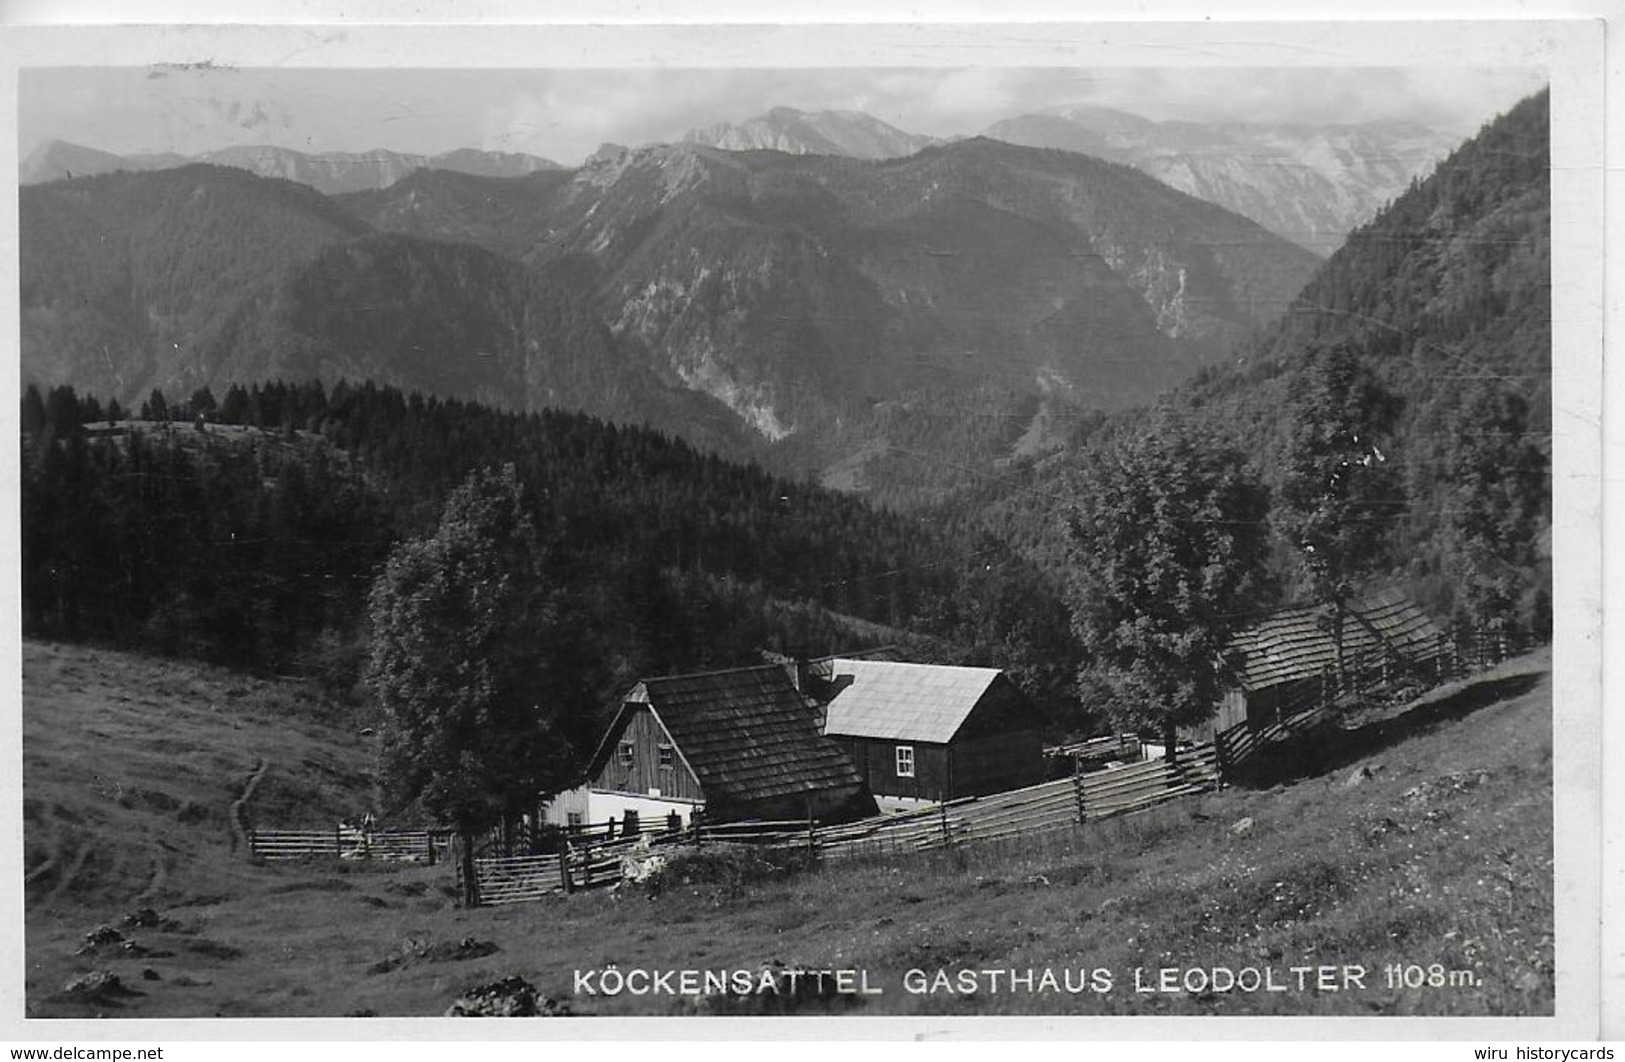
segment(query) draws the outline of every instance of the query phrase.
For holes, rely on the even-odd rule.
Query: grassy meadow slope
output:
[[[354,813],[371,799],[367,751],[353,724],[326,726],[297,689],[188,665],[93,650],[29,643],[24,651],[27,1010],[34,1016],[436,1015],[463,989],[517,973],[584,1014],[692,1012],[671,997],[571,997],[573,969],[756,968],[775,959],[792,966],[865,969],[886,994],[866,997],[853,1013],[1388,1014],[1547,1014],[1553,1009],[1553,924],[1550,651],[1541,651],[1395,711],[1359,720],[1334,754],[1285,762],[1276,777],[1079,830],[934,854],[858,861],[740,881],[735,860],[699,883],[671,883],[654,895],[600,891],[503,908],[458,910],[449,868],[317,861],[254,867],[234,844],[229,811],[260,762],[269,764],[245,809],[261,825],[312,826]],[[1191,995],[1134,992],[1134,968],[1289,966],[1365,964],[1367,991]],[[907,969],[1110,969],[1113,991],[1086,995],[904,992]],[[1389,962],[1470,971],[1476,985],[1389,990],[1378,972]],[[63,986],[93,969],[115,972],[127,992],[74,997]],[[110,923],[129,939],[82,951],[85,933]],[[126,926],[124,915],[151,906],[159,924]]]

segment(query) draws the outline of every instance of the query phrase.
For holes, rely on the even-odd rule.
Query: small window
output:
[[[634,763],[634,752],[635,746],[633,742],[629,741],[622,741],[619,746],[619,762],[622,767],[631,767]]]
[[[895,747],[896,763],[896,773],[898,777],[911,778],[915,776],[914,751],[913,746],[899,746]]]
[[[673,769],[675,762],[675,751],[673,745],[663,743],[658,746],[658,767],[661,769]]]
[[[582,813],[578,812],[567,812],[566,818],[568,827],[574,828],[578,828],[582,825],[583,819]]]

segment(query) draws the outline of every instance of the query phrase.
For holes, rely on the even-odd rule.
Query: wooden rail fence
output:
[[[329,829],[286,830],[254,829],[247,830],[251,857],[267,861],[282,861],[316,857],[378,858],[400,860],[420,859],[432,865],[438,859],[437,849],[444,848],[447,835],[442,831],[391,829],[366,831],[346,824],[341,824]]]
[[[1100,736],[1082,741],[1047,747],[1043,750],[1045,757],[1067,759],[1084,763],[1100,763],[1112,761],[1131,763],[1140,761],[1142,753],[1142,745],[1138,736],[1132,733]]]
[[[1219,785],[1218,752],[1212,744],[1183,748],[1174,763],[1158,759],[1112,770],[1088,773],[987,796],[963,798],[902,813],[824,827],[804,820],[740,822],[700,826],[573,844],[560,853],[475,859],[476,877],[481,904],[499,904],[535,900],[551,894],[619,882],[633,853],[658,854],[661,849],[722,843],[804,849],[823,859],[928,850],[1031,834],[1135,812]]]
[[[535,900],[549,894],[612,884],[623,878],[627,859],[635,852],[680,846],[700,847],[714,843],[781,845],[806,842],[811,826],[806,820],[754,821],[691,826],[675,830],[650,830],[631,835],[609,836],[599,833],[574,835],[565,850],[554,854],[499,856],[474,859],[480,904],[492,905]]]
[[[1180,750],[1175,763],[1159,759],[1112,770],[1088,773],[987,796],[963,798],[904,813],[816,829],[814,840],[818,854],[839,857],[869,853],[932,849],[981,840],[991,840],[1070,826],[1145,809],[1185,795],[1216,787],[1219,781],[1215,746],[1206,743]]]
[[[482,903],[509,903],[621,881],[628,857],[642,844],[653,851],[663,847],[724,842],[804,848],[822,859],[935,849],[1031,834],[1146,810],[1171,800],[1218,787],[1222,774],[1269,746],[1336,723],[1338,698],[1345,693],[1367,693],[1409,682],[1438,683],[1496,663],[1522,648],[1505,637],[1451,633],[1402,665],[1381,654],[1350,656],[1340,684],[1328,672],[1283,710],[1281,718],[1261,727],[1244,724],[1220,732],[1214,742],[1179,748],[1174,762],[1158,759],[1073,776],[996,794],[954,800],[835,826],[801,822],[749,822],[698,826],[671,831],[651,822],[640,835],[616,837],[604,826],[569,832],[567,850],[558,854],[475,859]],[[1131,735],[1108,736],[1044,750],[1049,757],[1068,756],[1078,765],[1137,754],[1139,741]]]

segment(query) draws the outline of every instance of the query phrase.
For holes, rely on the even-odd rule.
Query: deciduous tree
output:
[[[1393,471],[1377,439],[1394,418],[1394,401],[1372,377],[1349,347],[1339,344],[1310,350],[1297,375],[1292,395],[1285,459],[1287,469],[1275,515],[1279,534],[1298,559],[1301,592],[1327,608],[1326,625],[1332,635],[1339,686],[1344,684],[1343,625],[1348,603],[1362,578],[1381,565],[1397,519],[1406,509],[1404,483]]]
[[[569,761],[559,722],[562,710],[551,677],[547,633],[556,621],[556,603],[539,538],[512,466],[476,472],[451,494],[434,535],[398,546],[370,594],[372,642],[366,680],[384,712],[383,769],[386,793],[396,802],[416,801],[426,812],[454,826],[462,838],[465,899],[475,898],[472,853],[474,836],[512,819],[565,781]]]
[[[1142,433],[1118,439],[1090,455],[1080,477],[1080,497],[1070,521],[1072,623],[1084,655],[1079,690],[1109,689],[1108,715],[1121,728],[1161,732],[1172,757],[1177,727],[1202,723],[1213,712],[1225,684],[1225,647],[1261,589],[1268,499],[1239,454],[1163,413]]]

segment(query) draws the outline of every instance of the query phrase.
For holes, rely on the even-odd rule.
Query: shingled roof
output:
[[[698,781],[708,803],[737,804],[842,788],[859,789],[863,782],[851,762],[839,748],[819,733],[810,709],[780,666],[768,666],[643,680],[625,696],[622,710],[593,760],[594,771],[603,760],[625,717],[643,703],[651,708]]]
[[[1326,606],[1311,606],[1280,611],[1233,637],[1230,647],[1241,663],[1235,676],[1244,689],[1255,692],[1282,684],[1313,678],[1336,666],[1336,648],[1330,624],[1330,612]],[[1426,660],[1438,652],[1444,635],[1438,626],[1402,591],[1391,589],[1348,603],[1342,622],[1342,640],[1345,660],[1387,648],[1407,660]]]
[[[925,664],[865,659],[837,659],[831,663],[832,678],[838,683],[845,676],[852,676],[851,684],[840,690],[828,704],[825,733],[847,736],[948,743],[1000,674],[999,669]]]

